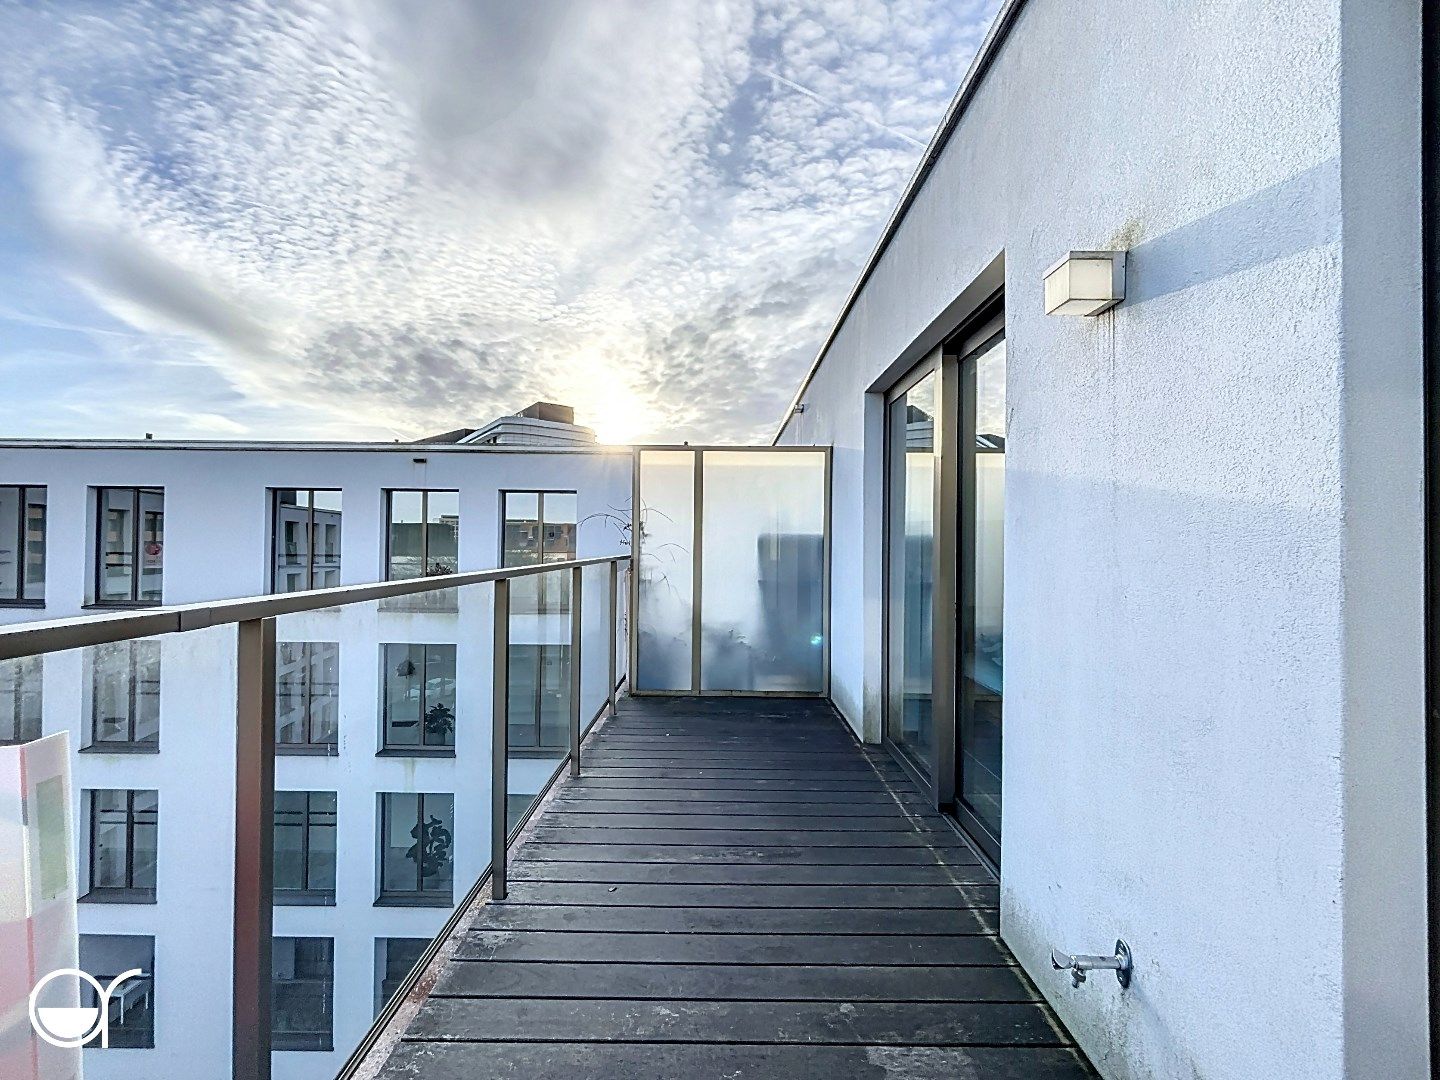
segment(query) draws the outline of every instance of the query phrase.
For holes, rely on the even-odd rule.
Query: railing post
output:
[[[268,1080],[271,1076],[271,975],[272,969],[276,636],[276,623],[273,617],[237,623],[237,690],[233,969],[232,1074],[234,1080]]]
[[[502,578],[494,582],[494,623],[492,716],[491,895],[494,901],[504,901],[508,892],[506,863],[508,840],[508,660],[509,638],[509,580]]]
[[[608,564],[609,580],[609,625],[607,634],[608,646],[608,664],[607,705],[612,716],[617,712],[617,655],[619,587],[619,565],[617,561],[612,561]]]
[[[583,568],[577,567],[571,570],[570,641],[569,746],[569,772],[571,777],[578,777],[580,773],[580,736],[582,681],[582,641],[583,619],[582,610]]]

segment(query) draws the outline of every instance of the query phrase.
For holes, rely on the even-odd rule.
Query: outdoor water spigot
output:
[[[1052,947],[1051,958],[1053,969],[1070,971],[1073,987],[1077,988],[1087,980],[1087,972],[1093,970],[1113,970],[1122,989],[1129,987],[1133,966],[1132,956],[1129,948],[1123,940],[1117,940],[1113,956],[1077,954],[1073,956]]]

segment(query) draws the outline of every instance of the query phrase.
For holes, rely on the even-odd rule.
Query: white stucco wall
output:
[[[881,427],[878,394],[955,326],[982,275],[1004,273],[1008,340],[1006,639],[1002,927],[1005,938],[1107,1078],[1300,1079],[1425,1076],[1420,283],[1418,243],[1418,5],[1393,0],[1191,4],[1030,0],[808,388],[781,441],[834,445],[834,700],[870,739],[880,733]],[[1044,316],[1040,275],[1065,250],[1113,247],[1132,252],[1126,303],[1096,320]],[[1121,936],[1134,948],[1137,978],[1127,994],[1103,977],[1077,990],[1048,966],[1049,948],[1105,952]]]
[[[0,609],[0,623],[82,616],[95,541],[86,514],[96,486],[159,486],[165,490],[164,601],[177,605],[267,592],[270,554],[269,489],[289,486],[342,489],[342,583],[382,580],[385,530],[383,490],[406,487],[460,491],[459,569],[487,569],[500,564],[501,490],[576,490],[581,558],[621,552],[621,536],[600,516],[629,510],[630,451],[498,449],[417,445],[370,448],[95,446],[0,443],[0,484],[45,485],[48,505],[46,606]],[[274,916],[274,935],[331,938],[335,942],[334,1051],[282,1051],[274,1056],[276,1080],[326,1080],[334,1074],[373,1021],[377,938],[433,938],[450,909],[377,906],[377,792],[452,792],[455,818],[454,897],[458,903],[489,862],[492,614],[490,586],[471,586],[458,595],[458,614],[380,611],[375,603],[280,618],[279,640],[339,641],[339,747],[336,756],[280,756],[276,763],[276,790],[337,792],[336,905],[279,907]],[[72,768],[78,846],[88,841],[81,792],[102,787],[159,791],[156,904],[79,904],[80,933],[155,937],[155,1048],[87,1050],[84,1070],[91,1080],[228,1075],[230,1046],[234,828],[235,631],[229,626],[161,637],[160,751],[154,754],[74,753]],[[384,641],[456,643],[457,723],[454,757],[379,756],[380,646]],[[85,746],[84,665],[80,649],[44,658],[43,731],[68,730],[72,747]],[[608,575],[602,568],[585,571],[584,718],[599,706],[607,673],[602,628]],[[511,764],[510,791],[536,792],[556,765],[554,760],[516,758]],[[516,617],[511,640],[540,641],[538,619]]]

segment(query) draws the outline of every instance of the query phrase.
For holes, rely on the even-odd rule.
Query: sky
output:
[[[566,403],[606,441],[768,442],[993,18],[996,0],[131,0],[0,0],[0,437],[141,437],[189,439],[406,439],[487,421],[541,399]]]

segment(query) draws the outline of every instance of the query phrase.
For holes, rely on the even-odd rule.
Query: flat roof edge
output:
[[[927,179],[1010,32],[1026,0],[1004,0],[942,119],[890,215],[856,282],[848,294],[837,317],[789,404],[771,441],[777,445],[795,414],[795,409],[809,386]]]
[[[90,439],[13,439],[0,439],[0,450],[161,450],[184,451],[277,451],[403,453],[419,456],[438,454],[484,455],[501,453],[546,454],[630,454],[632,446],[591,444],[539,446],[506,444],[361,443],[357,442],[285,441],[217,441]]]

